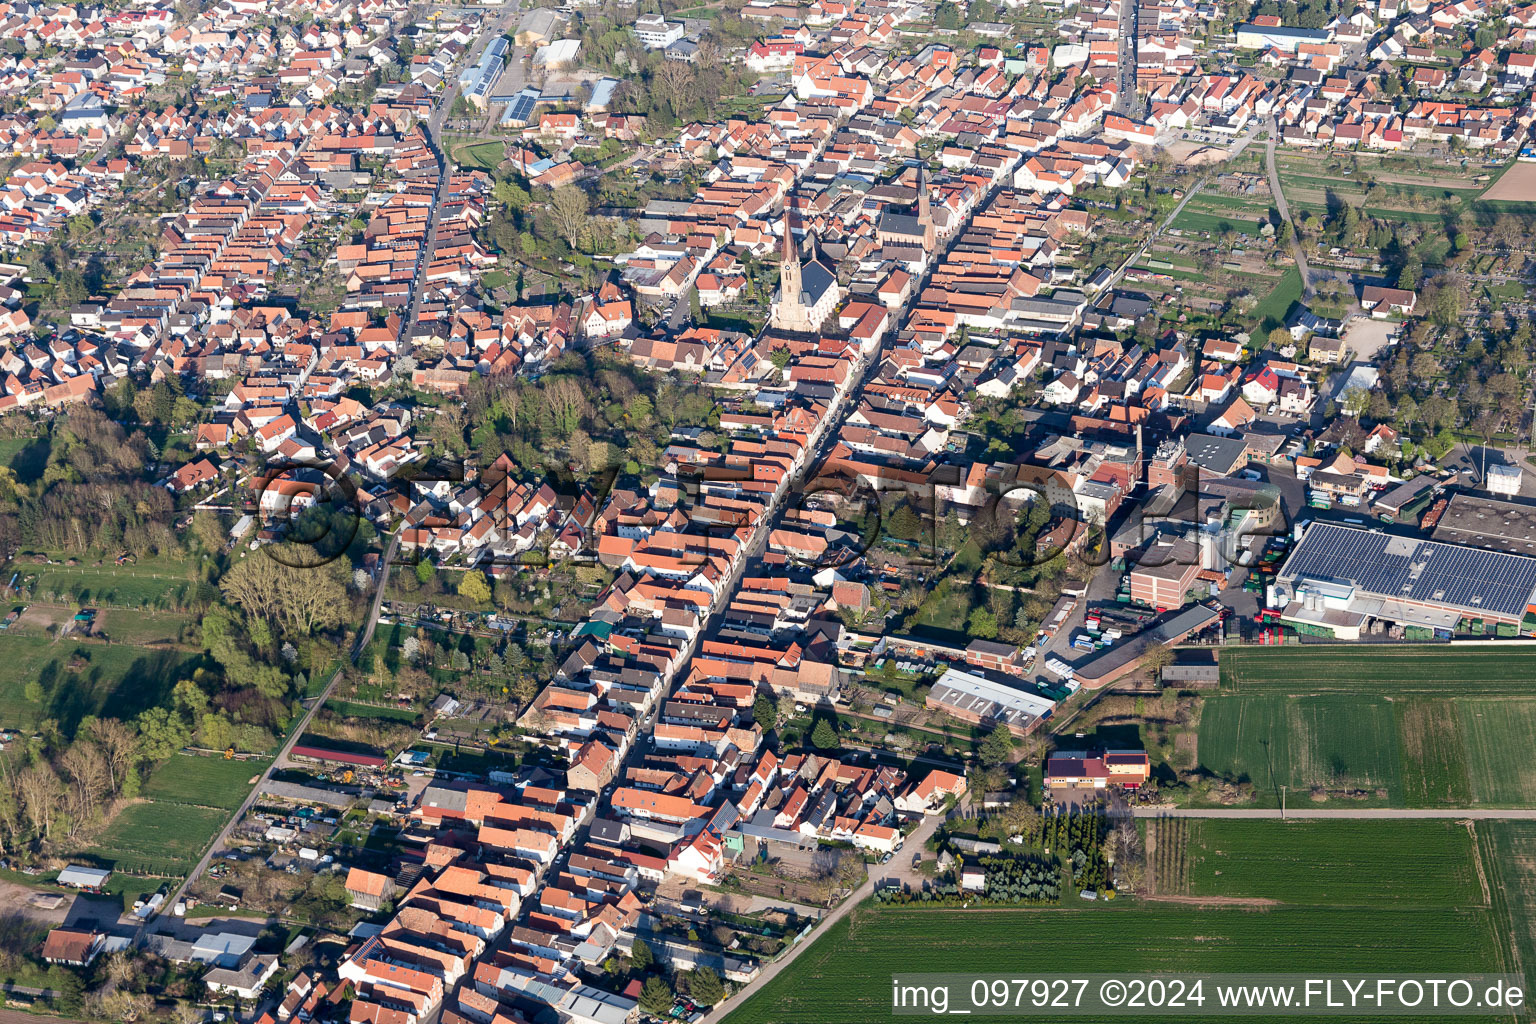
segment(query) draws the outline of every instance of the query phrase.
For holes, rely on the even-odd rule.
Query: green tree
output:
[[[434,578],[436,570],[434,564],[428,560],[424,559],[417,562],[415,569],[415,574],[419,582],[424,585],[430,582]]]
[[[983,740],[977,752],[983,766],[995,767],[1006,763],[1014,747],[1014,736],[1006,726],[997,726]]]
[[[688,991],[692,999],[700,1005],[713,1006],[722,1001],[725,995],[722,979],[716,972],[707,967],[700,967],[689,974]]]
[[[887,525],[888,531],[893,537],[904,540],[911,540],[915,539],[921,527],[921,521],[915,512],[906,504],[902,504],[893,513]]]
[[[759,693],[753,704],[753,713],[754,721],[765,731],[773,729],[777,723],[777,708],[775,703],[766,693]]]
[[[529,192],[510,180],[497,182],[492,191],[492,195],[495,200],[508,210],[523,211],[527,209],[531,201]]]
[[[463,574],[457,588],[459,595],[473,601],[478,605],[484,605],[489,603],[491,599],[491,590],[484,573],[478,570],[473,570]]]
[[[830,750],[837,749],[839,745],[836,731],[830,721],[825,717],[818,721],[811,734],[811,744],[821,750]]]
[[[974,637],[985,639],[994,639],[998,634],[998,624],[996,616],[988,609],[984,607],[978,607],[971,612],[968,621],[968,633]]]
[[[644,972],[651,968],[655,962],[654,952],[644,940],[636,939],[632,949],[631,956],[635,971]]]
[[[639,999],[640,1008],[647,1013],[656,1016],[668,1015],[674,1004],[674,996],[670,985],[661,976],[651,976],[644,983]]]

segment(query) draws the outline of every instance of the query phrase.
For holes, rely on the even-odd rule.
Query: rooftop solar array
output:
[[[1480,610],[1517,618],[1523,616],[1536,588],[1536,558],[1460,546],[1323,523],[1313,523],[1279,575],[1284,582],[1311,580],[1345,583],[1371,595],[1453,607],[1474,614]]]
[[[535,89],[525,89],[516,95],[508,105],[503,119],[503,123],[527,123],[531,117],[539,98],[539,92]]]

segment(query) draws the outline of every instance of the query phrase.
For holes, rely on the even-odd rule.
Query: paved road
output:
[[[702,1024],[720,1024],[733,1009],[771,981],[839,921],[848,915],[874,892],[877,880],[893,880],[916,886],[926,880],[910,867],[911,854],[923,850],[925,843],[944,818],[943,814],[929,815],[905,841],[903,849],[897,852],[889,865],[871,865],[867,880],[836,908],[822,919],[810,934],[792,947],[748,984],[738,988],[728,1001],[714,1008],[704,1019]]]
[[[285,759],[307,728],[314,715],[328,700],[343,671],[343,666],[337,666],[321,693],[310,705],[300,722],[272,760],[239,808],[232,816],[183,882],[163,905],[169,911],[186,891],[208,867],[215,853],[225,848],[232,830],[251,808],[276,769]],[[354,664],[371,641],[378,621],[390,563],[397,551],[400,534],[398,529],[392,536],[379,564],[377,585],[367,619],[350,656]]]
[[[417,261],[410,294],[401,323],[402,352],[409,352],[411,330],[417,323],[424,293],[427,287],[426,271],[435,247],[443,203],[450,176],[450,163],[440,141],[443,123],[459,94],[458,80],[455,74],[446,84],[423,129],[427,146],[437,160],[438,171],[431,212]],[[477,64],[481,54],[490,41],[504,33],[519,11],[522,0],[512,0],[495,24],[484,29],[463,59],[462,66]]]
[[[1136,89],[1138,32],[1139,24],[1139,0],[1121,0],[1122,7],[1119,28],[1118,55],[1117,53],[1119,91],[1114,109],[1116,113],[1139,119],[1144,112],[1138,100]]]
[[[1536,820],[1536,808],[1501,809],[1497,808],[1447,808],[1425,809],[1371,808],[1321,808],[1292,806],[1284,812],[1284,819],[1364,819],[1387,820],[1412,819],[1489,820]],[[1166,809],[1137,807],[1132,813],[1138,818],[1147,818],[1282,819],[1280,808],[1180,808]]]

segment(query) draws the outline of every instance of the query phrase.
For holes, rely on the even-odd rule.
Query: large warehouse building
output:
[[[1536,556],[1536,506],[1467,493],[1457,493],[1452,495],[1432,534],[1433,540],[1511,553]]]
[[[1338,639],[1356,639],[1370,619],[1453,632],[1463,619],[1519,625],[1529,611],[1536,611],[1536,558],[1319,522],[1310,525],[1277,577],[1275,607],[1283,609],[1282,622],[1330,629]]]
[[[1006,726],[1015,736],[1023,736],[1041,720],[1050,716],[1055,703],[1043,697],[977,674],[949,668],[932,686],[926,699],[926,706],[974,724]]]

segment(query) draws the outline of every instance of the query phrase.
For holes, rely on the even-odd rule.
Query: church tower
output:
[[[936,230],[932,217],[930,194],[925,166],[919,166],[917,188],[918,193],[917,218],[922,235],[924,249],[930,251],[934,249],[936,240]]]
[[[805,329],[806,314],[802,306],[802,268],[799,254],[791,226],[789,211],[786,207],[783,220],[783,236],[780,255],[779,297],[772,310],[771,320],[775,326],[782,329],[799,331]]]

